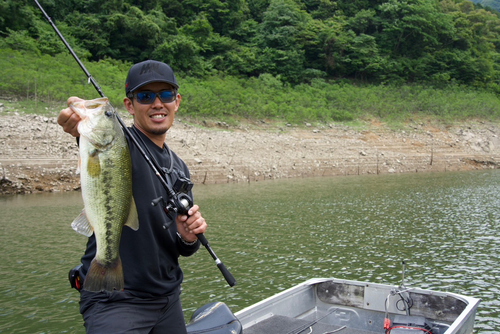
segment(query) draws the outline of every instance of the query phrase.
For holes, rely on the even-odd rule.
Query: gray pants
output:
[[[142,334],[153,334],[157,333],[168,334],[179,334],[186,333],[186,329],[180,300],[179,291],[167,296],[151,298],[140,298],[131,294],[127,291],[101,292],[92,292],[81,290],[80,311],[82,313],[87,334],[105,334],[119,333]]]

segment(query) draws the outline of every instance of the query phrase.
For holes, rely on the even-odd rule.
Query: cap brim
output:
[[[142,83],[133,88],[128,90],[127,93],[127,94],[133,92],[138,89],[148,84],[156,82],[161,82],[169,84],[177,89],[180,87],[175,83],[173,82],[168,80],[154,79],[155,80],[150,80]]]

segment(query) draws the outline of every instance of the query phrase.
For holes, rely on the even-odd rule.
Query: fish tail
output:
[[[108,264],[104,265],[99,262],[94,258],[92,261],[84,282],[83,289],[89,291],[104,291],[123,290],[124,286],[124,280],[121,260],[119,257]]]

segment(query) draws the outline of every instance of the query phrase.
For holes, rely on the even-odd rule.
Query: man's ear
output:
[[[177,94],[177,97],[175,102],[176,102],[175,112],[177,112],[178,109],[180,104],[181,99],[181,95],[179,94]]]
[[[133,115],[135,114],[133,102],[132,100],[126,97],[125,97],[123,101],[125,107],[129,113],[129,114]]]

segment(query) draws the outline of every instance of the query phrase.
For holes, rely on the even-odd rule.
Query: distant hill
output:
[[[482,5],[484,7],[489,7],[499,12],[500,12],[500,0],[471,0],[473,3]]]

